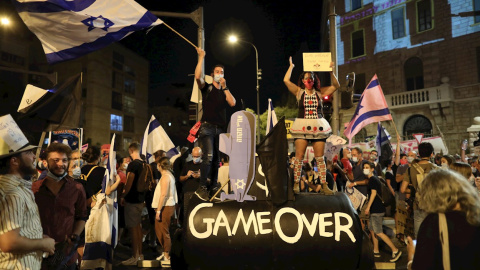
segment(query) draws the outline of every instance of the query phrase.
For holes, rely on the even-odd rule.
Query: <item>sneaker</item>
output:
[[[156,260],[160,260],[159,261],[164,259],[164,254],[162,253],[161,255],[156,258]]]
[[[204,201],[208,201],[209,199],[208,191],[206,187],[204,186],[200,186],[195,192],[195,193],[200,199]]]
[[[391,258],[390,262],[395,262],[399,259],[402,254],[402,251],[398,250],[395,254],[395,252],[392,252],[392,260]]]
[[[164,258],[165,259],[161,260],[161,266],[164,267],[170,267],[171,265],[170,260],[168,260]]]
[[[132,257],[126,260],[121,262],[122,265],[137,265],[139,259],[134,257]]]
[[[380,258],[381,256],[381,254],[379,253],[374,252],[374,257],[376,258]]]

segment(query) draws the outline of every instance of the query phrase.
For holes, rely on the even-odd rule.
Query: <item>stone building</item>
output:
[[[473,124],[474,117],[479,115],[480,99],[480,16],[475,16],[474,11],[480,11],[479,1],[463,0],[391,0],[387,1],[363,0],[343,0],[335,2],[337,17],[337,61],[339,78],[345,78],[346,74],[353,71],[356,75],[355,93],[360,95],[376,73],[398,130],[405,139],[412,139],[411,133],[424,133],[426,137],[443,134],[450,154],[459,153],[461,141],[468,138],[467,128]],[[356,103],[351,107],[344,103],[340,110],[341,126],[350,120],[356,107]],[[376,134],[376,125],[369,125],[358,134],[357,141]],[[391,134],[396,134],[393,125],[385,124]],[[328,14],[328,1],[324,3],[324,15]],[[328,26],[324,25],[323,36],[328,36]],[[325,39],[324,49],[329,41]]]

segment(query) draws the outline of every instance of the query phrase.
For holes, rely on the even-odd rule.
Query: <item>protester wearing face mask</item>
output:
[[[449,167],[450,167],[452,163],[453,165],[454,160],[453,156],[449,155],[444,155],[443,157],[442,155],[441,162],[441,168],[444,169],[449,169]]]
[[[417,153],[414,151],[409,151],[407,155],[401,154],[400,161],[401,165],[398,168],[396,174],[396,181],[397,183],[401,183],[403,181],[405,172],[407,172],[408,168],[410,167],[412,162],[417,158]]]
[[[450,165],[450,169],[459,173],[467,179],[472,186],[476,187],[475,184],[475,178],[473,174],[472,173],[472,169],[470,165],[466,163],[462,162],[455,162]]]
[[[195,72],[195,79],[202,95],[202,104],[203,112],[201,120],[201,126],[198,132],[198,145],[203,150],[203,154],[202,158],[205,165],[206,170],[202,177],[200,186],[196,193],[200,198],[204,200],[208,199],[209,195],[213,195],[219,187],[217,183],[219,163],[220,162],[219,141],[219,134],[224,133],[228,123],[226,115],[226,108],[235,106],[236,101],[231,92],[224,77],[224,66],[220,65],[214,66],[211,75],[214,79],[212,83],[207,83],[202,76],[202,72],[204,61],[206,54],[203,49],[197,47],[198,60]]]
[[[203,164],[202,155],[202,150],[199,146],[192,149],[192,161],[187,162],[183,168],[179,179],[183,186],[182,190],[184,199],[183,209],[184,213],[184,219],[186,216],[186,210],[188,209],[188,205],[190,200],[195,193],[195,191],[199,188],[201,176],[205,170],[205,164]]]
[[[351,183],[346,185],[349,188],[355,187],[366,196],[367,194],[367,190],[368,180],[363,173],[363,164],[369,161],[363,159],[363,151],[358,147],[356,147],[351,150],[351,152],[352,157],[351,161],[353,168],[353,178],[354,176],[353,182],[349,182]]]
[[[363,165],[363,174],[369,179],[368,186],[368,195],[369,199],[365,210],[365,214],[369,216],[369,224],[371,236],[374,248],[374,257],[378,258],[382,257],[379,250],[378,239],[374,236],[377,236],[383,240],[392,250],[392,255],[389,261],[393,262],[397,261],[400,257],[402,253],[392,242],[389,237],[383,231],[382,225],[386,210],[380,199],[381,193],[382,192],[381,187],[380,181],[374,174],[374,163],[366,161]]]
[[[83,160],[81,159],[81,155],[80,151],[77,150],[72,152],[71,158],[69,166],[68,174],[74,179],[80,179],[81,177],[81,168],[83,165]]]
[[[85,227],[85,222],[88,217],[86,209],[86,196],[83,186],[72,179],[67,173],[71,150],[69,146],[61,143],[52,143],[46,150],[46,160],[48,173],[45,179],[37,181],[32,184],[32,188],[39,211],[43,232],[53,238],[57,242],[62,242],[66,239],[71,242],[79,242],[79,236]],[[77,259],[77,253],[66,263],[69,270],[74,266]]]

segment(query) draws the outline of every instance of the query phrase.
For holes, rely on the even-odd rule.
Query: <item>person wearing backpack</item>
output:
[[[122,195],[121,204],[124,205],[125,217],[125,222],[126,228],[128,228],[130,232],[132,241],[132,257],[129,259],[122,262],[123,265],[137,265],[137,262],[144,259],[142,249],[142,240],[143,236],[141,224],[141,217],[145,199],[145,192],[140,192],[138,189],[138,183],[145,164],[140,157],[140,145],[138,142],[134,142],[129,145],[128,151],[132,161],[129,163],[126,171],[127,175],[127,180]]]
[[[374,247],[374,257],[378,258],[381,257],[379,250],[378,240],[376,236],[381,238],[392,250],[392,258],[388,261],[393,262],[397,261],[400,257],[402,253],[393,243],[387,235],[383,231],[382,224],[383,226],[383,219],[386,210],[384,205],[381,199],[382,192],[380,180],[374,175],[375,166],[371,161],[366,161],[363,165],[363,173],[368,179],[368,184],[367,188],[369,199],[365,210],[365,214],[370,216],[369,221],[371,229],[371,236]]]
[[[429,161],[433,154],[433,145],[427,142],[419,143],[418,150],[421,161],[413,162],[404,175],[402,184],[400,190],[403,193],[410,194],[414,202],[413,204],[414,224],[414,236],[417,236],[421,224],[427,215],[425,211],[419,208],[418,203],[418,199],[414,196],[419,190],[424,179],[429,172],[439,167]]]

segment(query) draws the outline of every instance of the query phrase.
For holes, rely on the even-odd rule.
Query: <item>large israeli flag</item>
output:
[[[48,61],[51,64],[76,58],[104,47],[125,37],[135,31],[161,24],[163,22],[133,0],[12,0],[20,16],[28,27],[38,38],[41,42]]]
[[[152,115],[148,125],[147,125],[142,142],[141,152],[139,153],[145,155],[147,163],[151,164],[154,160],[153,154],[158,151],[161,150],[165,151],[169,157],[178,154],[178,152],[173,143],[157,119]]]

